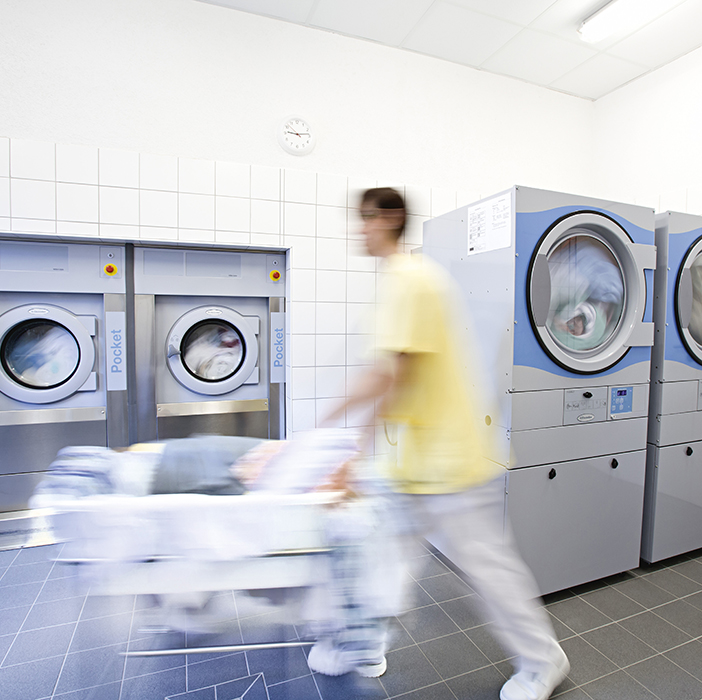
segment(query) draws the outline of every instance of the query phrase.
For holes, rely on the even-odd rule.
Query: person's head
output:
[[[406,217],[406,211],[404,199],[395,189],[388,187],[367,189],[361,196],[360,213],[363,223],[363,232],[367,249],[370,255],[384,257],[397,251],[400,239],[404,232]]]

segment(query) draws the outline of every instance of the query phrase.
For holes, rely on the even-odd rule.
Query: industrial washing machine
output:
[[[0,240],[0,446],[0,512],[10,512],[25,509],[30,495],[59,450],[70,445],[122,446],[127,444],[127,393],[124,246],[30,240],[14,237]]]
[[[130,396],[130,433],[138,442],[183,437],[202,433],[277,438],[285,435],[284,405],[285,359],[285,254],[222,249],[170,248],[134,246],[135,391]]]
[[[653,270],[656,258],[653,211],[639,207],[517,186],[510,190],[424,223],[423,252],[445,266],[457,280],[472,320],[472,332],[487,371],[487,393],[496,400],[484,413],[492,437],[490,458],[505,468],[505,513],[512,525],[520,550],[544,594],[630,569],[639,563],[644,486],[650,359],[653,341],[652,302]]]
[[[656,241],[658,260],[655,275],[655,296],[654,307],[655,339],[652,362],[646,486],[642,540],[642,558],[650,563],[702,547],[702,308],[702,217],[666,211],[656,217]]]

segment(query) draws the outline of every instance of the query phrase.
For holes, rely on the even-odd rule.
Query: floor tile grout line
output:
[[[135,613],[138,596],[134,595],[132,610],[132,616],[127,641],[126,650],[127,654],[130,650],[130,644],[132,640],[132,633],[134,626]],[[119,693],[118,700],[121,700],[124,686],[124,682],[126,678],[126,674],[127,662],[129,657],[125,655],[122,671],[122,676],[120,682]],[[187,689],[187,669],[186,671],[186,691]]]
[[[69,643],[63,656],[63,660],[58,674],[52,690],[51,697],[53,698],[56,693],[61,677],[64,668],[68,657],[68,653],[74,640],[78,625],[78,620],[80,620],[80,613],[78,619],[74,624],[74,628]],[[81,608],[81,613],[87,601],[87,594]]]
[[[232,598],[234,603],[235,610],[237,614],[237,627],[243,644],[244,640],[243,631],[241,627],[241,619],[239,615],[239,609],[238,605],[237,598],[235,591],[231,591]],[[248,675],[251,675],[248,657],[246,652],[244,652],[244,658]],[[216,695],[216,689],[215,692]]]

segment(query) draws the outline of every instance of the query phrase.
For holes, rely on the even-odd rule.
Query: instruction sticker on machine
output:
[[[512,218],[511,191],[469,207],[468,212],[468,255],[477,254],[511,246],[511,222]]]
[[[122,312],[105,312],[105,326],[107,357],[107,370],[106,375],[107,391],[123,391],[127,389],[126,344],[126,314]]]
[[[285,322],[285,312],[273,312],[271,315],[271,360],[270,383],[285,383],[285,333],[286,329]]]

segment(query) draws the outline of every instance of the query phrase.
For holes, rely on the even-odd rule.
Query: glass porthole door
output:
[[[34,404],[50,403],[69,397],[83,386],[92,372],[95,360],[94,343],[90,333],[80,319],[65,309],[48,305],[25,305],[11,310],[0,316],[0,391],[13,399]]]
[[[219,395],[228,393],[242,385],[251,375],[256,366],[258,358],[258,343],[252,322],[228,307],[211,307],[193,309],[179,318],[169,332],[166,344],[166,355],[169,368],[175,379],[184,387],[194,392],[207,395]]]
[[[676,319],[683,342],[689,353],[698,363],[702,364],[702,238],[689,249],[681,266],[676,286],[675,303]]]
[[[580,212],[560,220],[546,232],[533,255],[529,274],[528,295],[532,325],[543,350],[559,365],[573,372],[587,374],[604,371],[618,362],[631,346],[637,325],[642,321],[646,290],[642,266],[637,259],[640,246],[633,244],[624,230],[614,220],[595,212]]]

